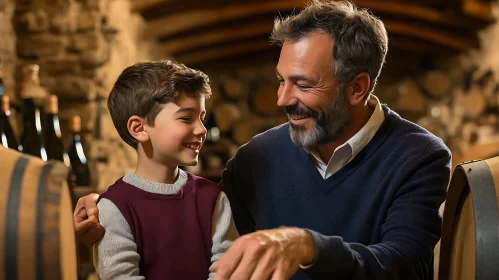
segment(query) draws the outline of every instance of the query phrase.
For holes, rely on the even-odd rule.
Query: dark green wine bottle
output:
[[[22,131],[19,148],[21,152],[42,158],[43,160],[47,160],[47,158],[42,131],[43,109],[43,100],[39,94],[38,87],[39,89],[39,79],[38,77],[39,65],[29,65],[24,68],[24,79],[21,92],[21,96],[23,100],[23,120]]]
[[[214,113],[212,112],[207,114],[207,119],[205,122],[205,126],[207,130],[206,138],[206,142],[209,143],[213,143],[217,142],[220,138],[220,131],[215,121]]]
[[[3,96],[4,95],[4,91],[3,76],[3,72],[2,65],[0,62],[0,96]]]
[[[69,125],[69,132],[70,130],[69,139],[69,149],[68,154],[72,171],[73,185],[78,186],[91,186],[91,181],[90,172],[87,159],[80,140],[81,120],[78,115],[74,115],[70,120]]]
[[[64,162],[68,166],[70,165],[69,160],[64,148],[58,115],[58,99],[56,95],[51,95],[46,99],[45,106],[45,115],[44,138],[46,147],[47,157],[49,159],[58,160]]]
[[[18,143],[15,135],[9,120],[10,116],[10,100],[8,96],[1,96],[0,124],[0,139],[1,143],[4,147],[13,149],[18,150]]]

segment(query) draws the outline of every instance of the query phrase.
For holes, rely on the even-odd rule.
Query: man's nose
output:
[[[297,99],[294,95],[292,89],[292,84],[290,87],[289,83],[286,85],[287,84],[279,86],[278,95],[278,99],[277,104],[279,107],[283,107],[295,105],[297,104]]]

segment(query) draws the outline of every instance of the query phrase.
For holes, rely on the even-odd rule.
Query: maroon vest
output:
[[[135,241],[140,259],[139,267],[141,275],[148,279],[159,279],[164,280],[175,279],[204,280],[208,279],[212,245],[212,216],[220,189],[216,184],[206,179],[188,173],[188,179],[185,185],[177,195],[166,195],[150,193],[135,187],[119,179],[104,193],[99,197],[111,200],[118,208],[128,222]]]

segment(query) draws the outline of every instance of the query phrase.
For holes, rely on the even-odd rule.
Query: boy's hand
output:
[[[77,242],[80,242],[90,246],[96,243],[104,234],[105,230],[99,222],[98,219],[98,209],[96,204],[99,194],[93,193],[80,198],[78,201],[74,211],[74,223],[76,234]]]
[[[300,263],[304,265],[310,264],[314,261],[315,253],[315,247],[311,234],[302,229],[296,228],[280,228],[276,229],[259,231],[242,236],[236,240],[222,258],[213,265],[212,269],[215,274],[214,280],[237,279],[262,280],[270,279],[273,280],[282,280],[289,279],[298,269]]]

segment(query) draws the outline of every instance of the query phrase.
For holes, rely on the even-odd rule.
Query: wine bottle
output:
[[[72,171],[73,181],[73,185],[78,186],[90,186],[91,182],[90,172],[87,159],[82,146],[80,139],[81,119],[77,114],[71,117],[69,124],[69,128],[70,132],[69,137],[69,149],[68,154]]]
[[[42,98],[45,97],[39,93],[43,92],[40,90],[38,74],[39,70],[39,66],[34,64],[33,65],[29,65],[24,68],[24,79],[21,91],[21,97],[23,100],[23,106],[22,110],[23,118],[22,132],[20,141],[19,150],[24,153],[39,157],[47,161],[47,156],[45,148],[42,130],[43,109]]]
[[[3,76],[3,72],[2,65],[0,62],[0,96],[3,96],[4,94]]]
[[[217,142],[220,138],[220,131],[215,122],[214,114],[213,113],[209,113],[207,117],[206,123],[205,126],[207,130],[206,141],[208,143],[212,143]]]
[[[1,105],[2,107],[0,113],[0,138],[1,143],[4,147],[13,149],[18,150],[18,144],[13,130],[9,120],[10,116],[10,101],[9,97],[4,95],[5,96],[1,96]]]
[[[56,95],[51,95],[46,99],[45,106],[45,115],[44,138],[46,146],[47,158],[64,162],[68,166],[70,167],[69,158],[64,148],[58,115],[58,99]]]

